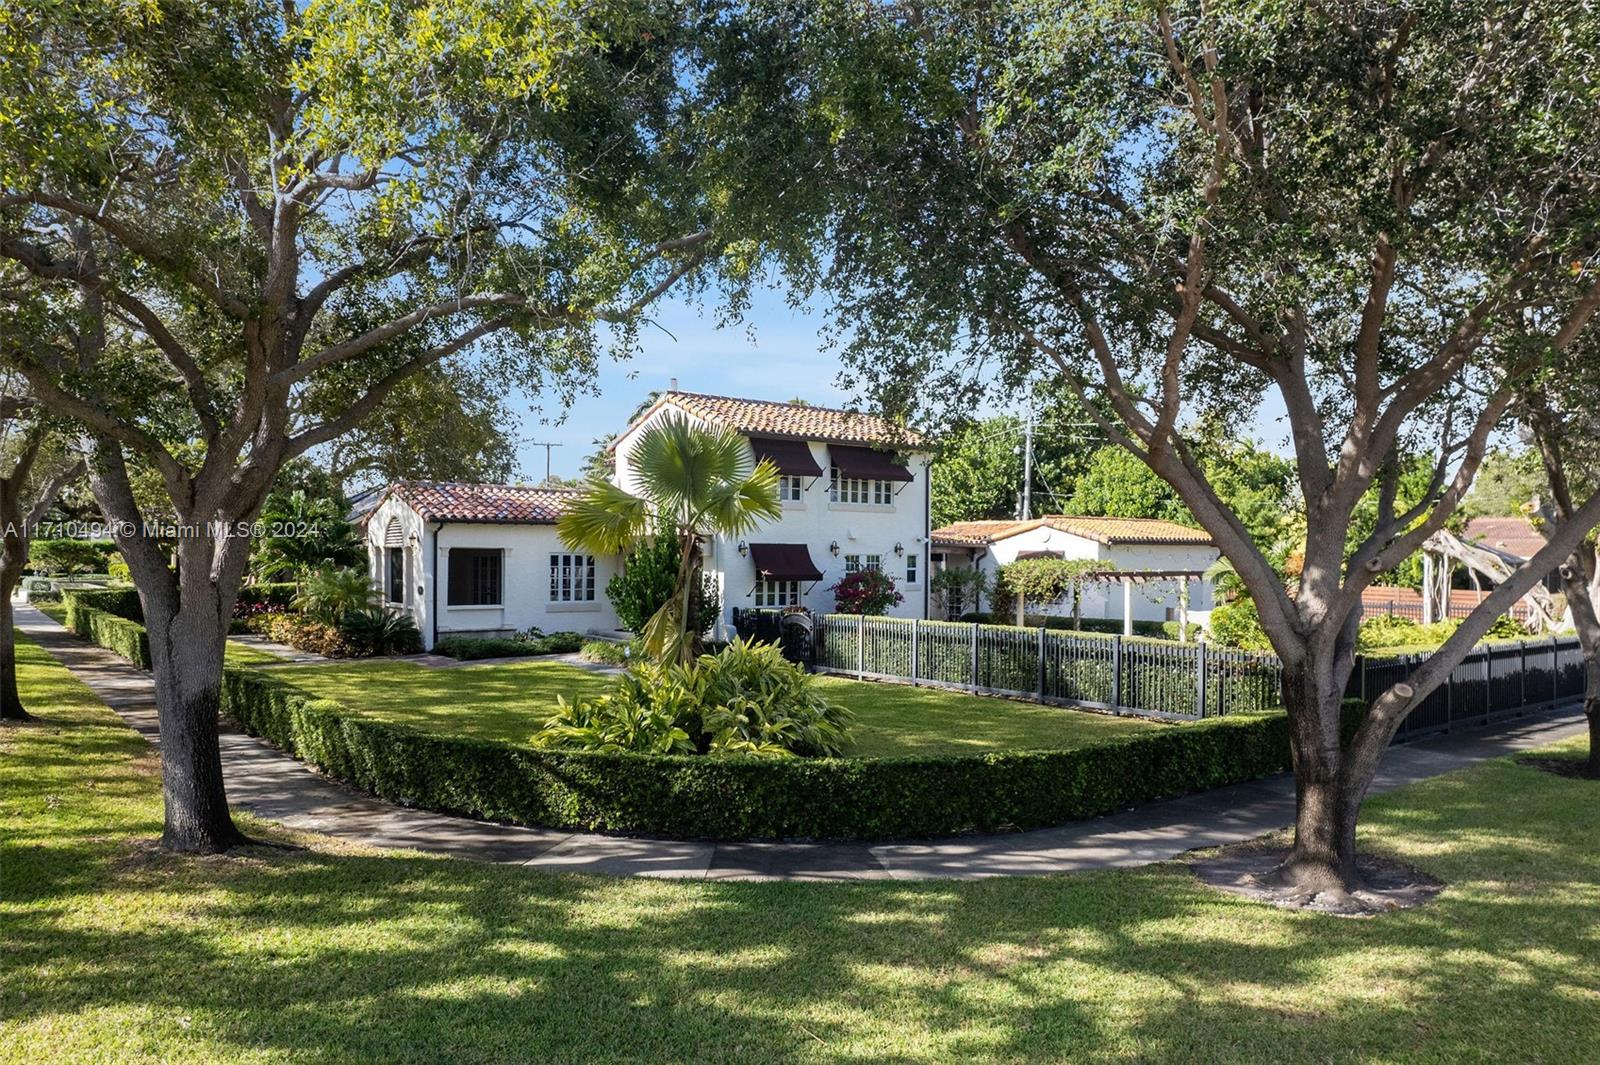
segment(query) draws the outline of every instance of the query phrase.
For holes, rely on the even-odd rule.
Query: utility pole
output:
[[[541,446],[545,448],[546,452],[546,472],[545,483],[548,483],[551,477],[551,462],[552,448],[564,445],[557,442],[546,442],[530,441],[531,446]]]
[[[1025,433],[1023,451],[1023,481],[1021,497],[1021,520],[1031,520],[1031,491],[1033,456],[1034,418],[1034,403],[1032,385],[1030,381],[1025,424]]]

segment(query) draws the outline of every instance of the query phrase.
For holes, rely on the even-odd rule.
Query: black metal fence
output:
[[[1134,637],[1104,636],[1040,628],[827,614],[816,620],[816,666],[819,671],[1029,698],[1042,702],[1187,719],[1269,709],[1280,704],[1281,668],[1276,656]]]
[[[1131,637],[1103,636],[1049,629],[834,614],[816,617],[813,628],[814,666],[821,672],[1028,698],[1040,702],[1167,718],[1189,719],[1268,710],[1281,705],[1282,663],[1271,654]],[[1539,709],[1583,694],[1582,652],[1575,637],[1476,647],[1406,721],[1398,738],[1408,738]],[[1427,654],[1357,660],[1348,695],[1372,701],[1392,684],[1409,678]]]
[[[1481,645],[1469,652],[1444,681],[1406,716],[1395,739],[1409,739],[1466,726],[1481,725],[1503,717],[1514,716],[1581,698],[1584,692],[1584,662],[1580,643],[1575,636]],[[1358,656],[1346,694],[1370,703],[1395,683],[1408,680],[1430,655],[1419,653],[1380,658]]]

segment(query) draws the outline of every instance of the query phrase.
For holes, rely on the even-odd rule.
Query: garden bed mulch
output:
[[[1515,760],[1520,764],[1555,775],[1573,779],[1588,780],[1600,783],[1598,779],[1585,775],[1586,761],[1582,758],[1568,758],[1533,755],[1523,755]]]
[[[1370,917],[1427,904],[1445,888],[1446,884],[1404,863],[1377,855],[1360,854],[1356,866],[1363,885],[1351,892],[1311,892],[1270,884],[1266,879],[1288,854],[1289,847],[1257,840],[1223,848],[1190,863],[1197,878],[1214,888],[1285,909],[1306,910],[1346,917]]]

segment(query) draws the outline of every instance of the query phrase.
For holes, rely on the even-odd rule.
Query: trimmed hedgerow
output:
[[[120,655],[142,669],[153,668],[147,631],[142,622],[142,611],[136,590],[68,591],[63,597],[66,609],[66,626],[75,633]]]
[[[452,636],[440,639],[434,649],[436,653],[462,660],[475,660],[492,658],[575,653],[584,646],[584,636],[571,632],[558,632],[536,637],[483,638]]]
[[[1150,730],[1081,749],[885,759],[676,756],[561,751],[426,733],[372,720],[257,671],[227,670],[223,710],[246,729],[334,776],[387,800],[498,821],[711,839],[786,838],[880,839],[935,836],[1010,826],[1029,828],[1092,817],[1128,806],[1270,775],[1288,768],[1288,729],[1283,714],[1242,715]]]

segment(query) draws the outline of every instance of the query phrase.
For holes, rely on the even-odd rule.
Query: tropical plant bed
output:
[[[1282,714],[1244,715],[1181,726],[1155,726],[1071,748],[877,758],[762,758],[743,756],[650,755],[538,749],[521,742],[467,737],[383,720],[290,682],[284,671],[228,670],[223,710],[247,729],[329,774],[390,801],[506,822],[692,838],[731,839],[794,838],[884,839],[949,835],[968,831],[1035,827],[1091,817],[1131,805],[1245,781],[1281,771],[1288,766],[1287,724]],[[494,666],[494,681],[513,691],[517,681]]]

